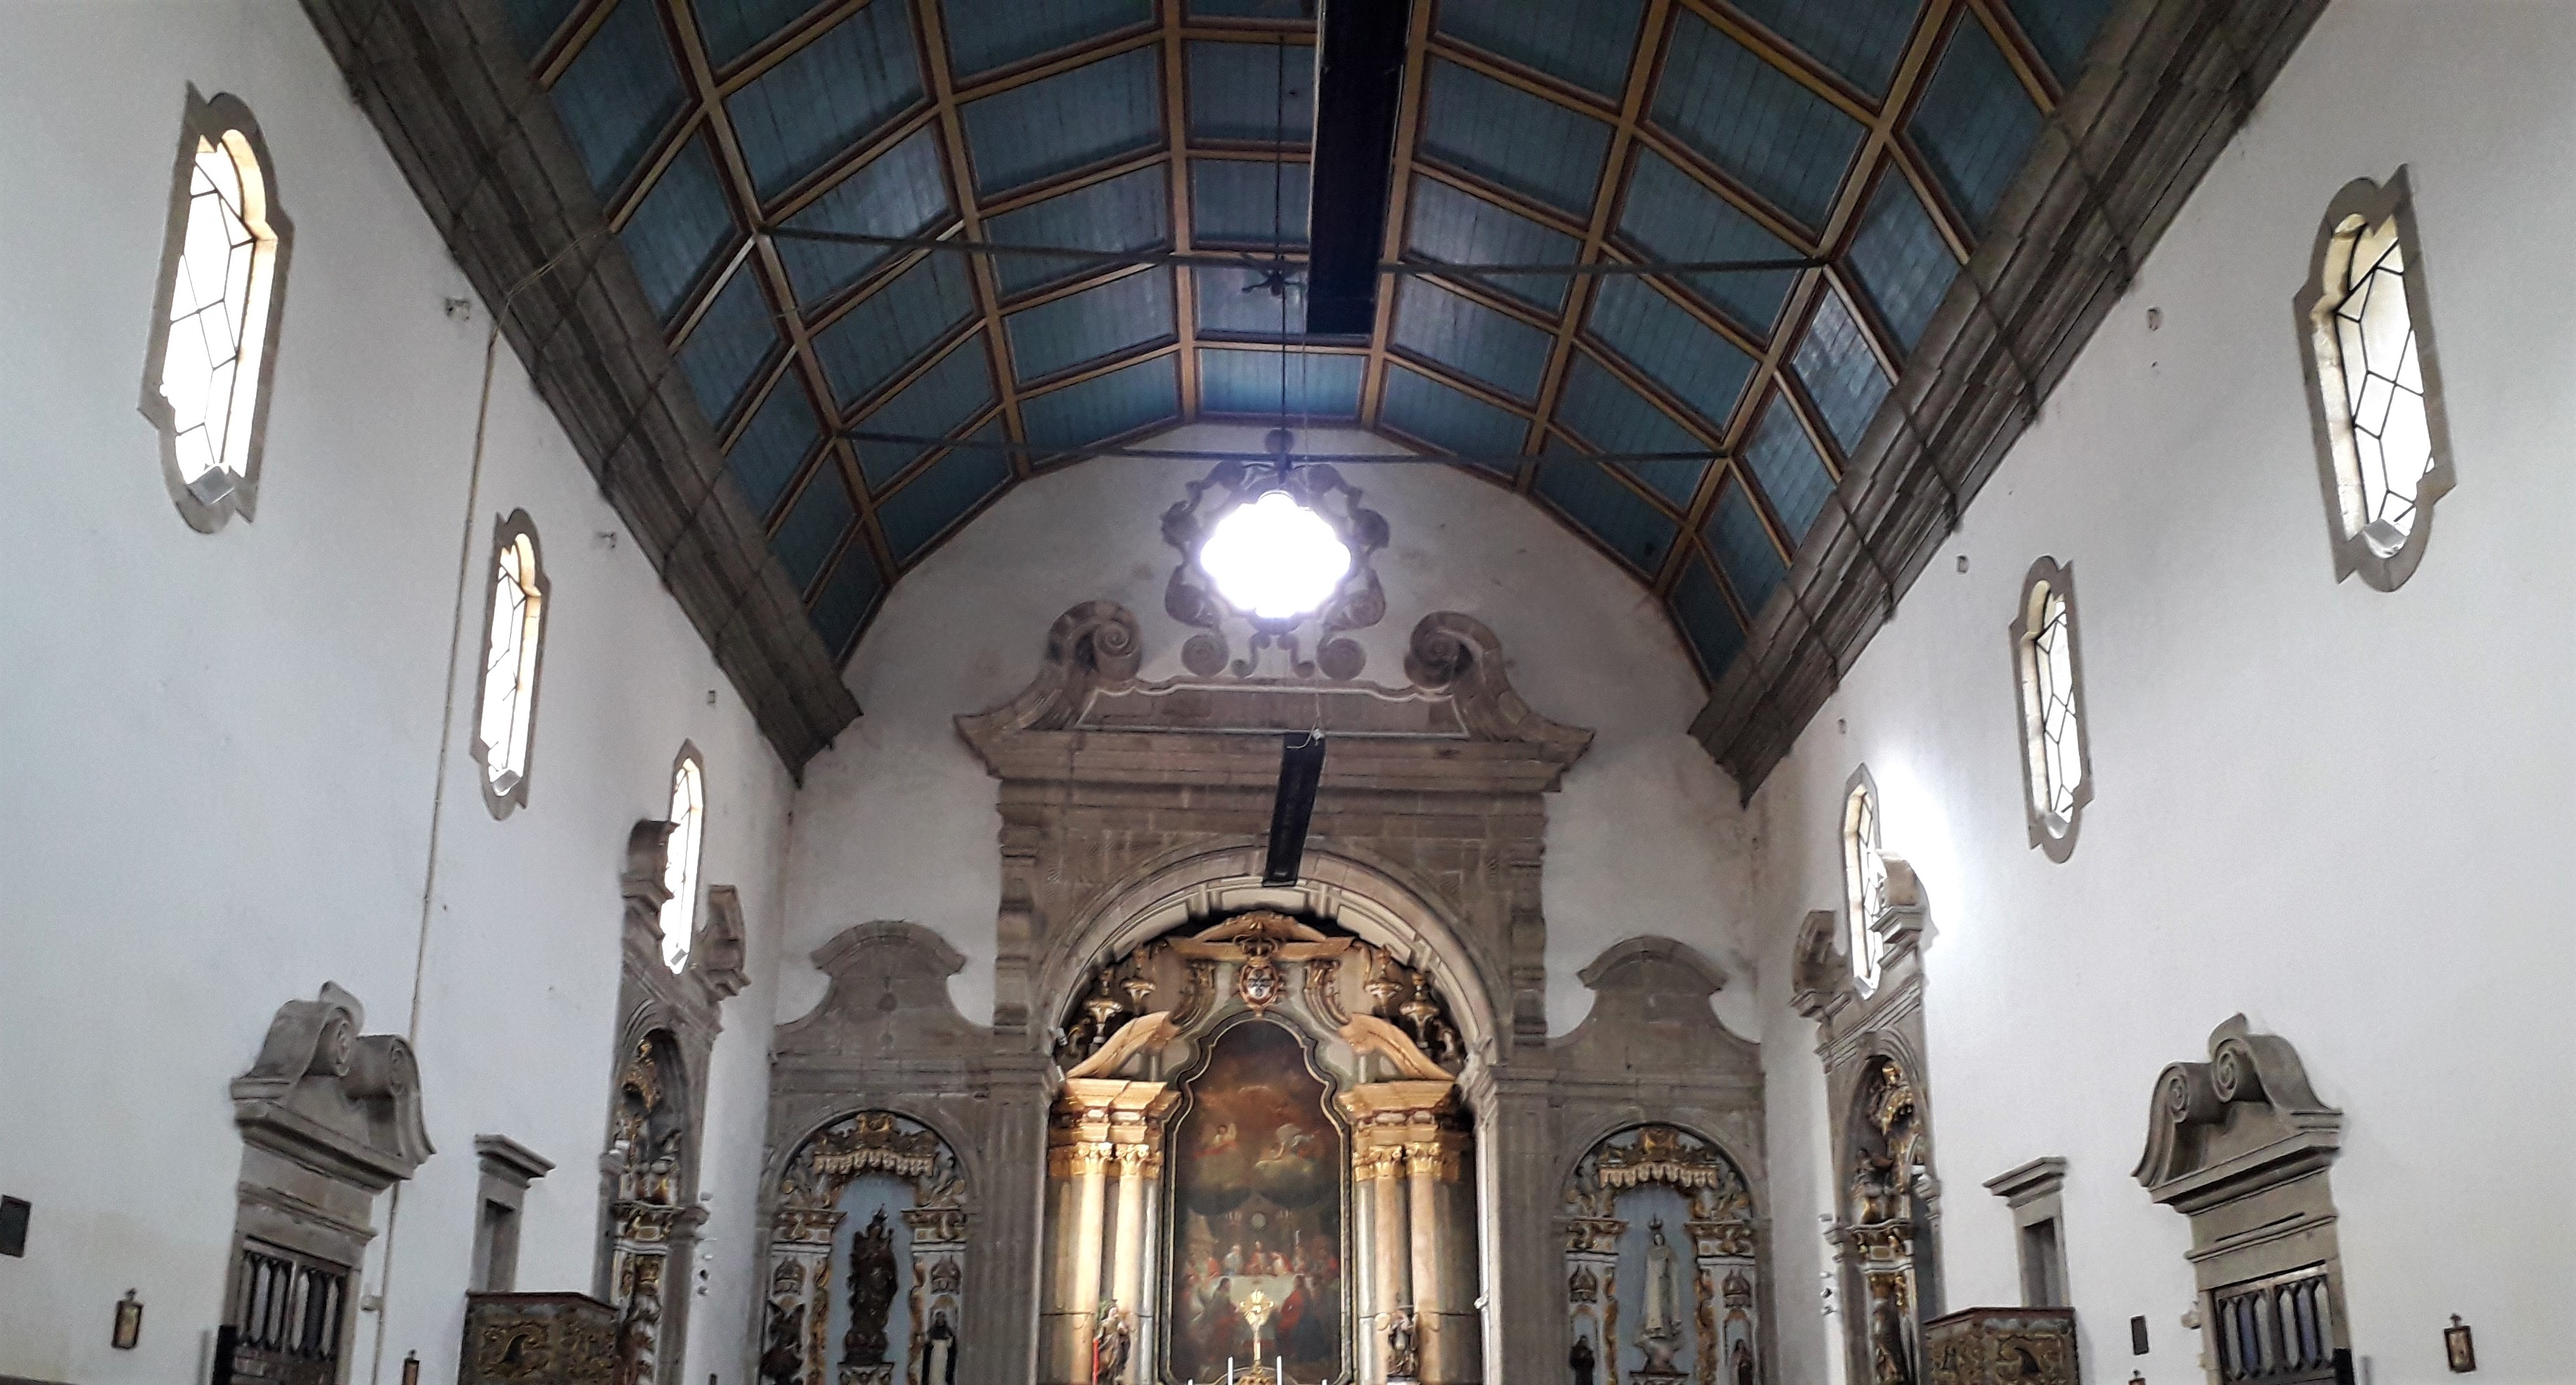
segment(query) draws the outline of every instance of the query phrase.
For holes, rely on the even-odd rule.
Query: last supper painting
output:
[[[1312,1072],[1304,1045],[1292,1031],[1275,1023],[1251,1020],[1221,1035],[1203,1072],[1188,1084],[1189,1100],[1175,1139],[1167,1379],[1180,1382],[1222,1380],[1230,1362],[1267,1364],[1281,1358],[1294,1379],[1331,1381],[1344,1375],[1344,1133],[1329,1112],[1327,1085]]]

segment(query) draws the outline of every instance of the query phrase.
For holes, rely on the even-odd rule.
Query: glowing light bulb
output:
[[[1328,599],[1352,566],[1351,552],[1327,522],[1283,491],[1274,490],[1225,514],[1199,552],[1199,562],[1229,603],[1264,620],[1288,620],[1316,610]]]

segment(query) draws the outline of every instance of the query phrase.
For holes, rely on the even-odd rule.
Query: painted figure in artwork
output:
[[[1226,1029],[1209,1049],[1207,1068],[1186,1084],[1188,1101],[1172,1132],[1172,1217],[1169,1228],[1169,1359],[1162,1368],[1173,1381],[1222,1379],[1228,1358],[1241,1362],[1284,1357],[1288,1374],[1300,1380],[1331,1380],[1345,1375],[1343,1237],[1346,1135],[1330,1114],[1326,1084],[1314,1071],[1299,1035],[1274,1022],[1255,1020]],[[1256,1337],[1254,1301],[1266,1305]]]

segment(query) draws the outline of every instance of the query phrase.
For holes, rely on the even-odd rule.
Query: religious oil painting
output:
[[[1175,1137],[1166,1379],[1175,1383],[1223,1380],[1229,1359],[1244,1366],[1283,1358],[1290,1377],[1307,1382],[1337,1381],[1343,1373],[1345,1135],[1330,1113],[1326,1084],[1312,1073],[1299,1037],[1275,1023],[1256,1021],[1237,1025],[1218,1038],[1206,1070],[1188,1085],[1189,1102]]]

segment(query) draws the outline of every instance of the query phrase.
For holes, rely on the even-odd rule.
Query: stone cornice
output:
[[[1322,789],[1416,793],[1533,794],[1550,791],[1590,744],[1591,732],[1552,722],[1529,708],[1507,683],[1499,643],[1483,625],[1457,613],[1433,613],[1416,626],[1407,665],[1411,686],[1260,680],[1140,680],[1141,646],[1134,616],[1111,602],[1091,602],[1071,608],[1051,629],[1043,668],[1022,693],[991,711],[957,718],[959,732],[998,779],[1273,791],[1279,779],[1279,733],[1321,729],[1331,741]]]
[[[859,713],[787,574],[769,552],[762,524],[728,482],[720,450],[606,221],[567,137],[510,39],[499,4],[486,0],[449,4],[382,4],[367,0],[307,0],[303,6],[426,212],[591,473],[790,771],[797,771]]]

